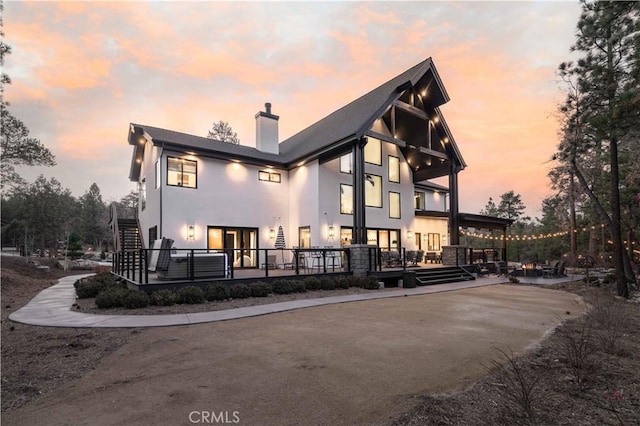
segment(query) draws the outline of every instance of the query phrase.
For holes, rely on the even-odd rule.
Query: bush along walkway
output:
[[[11,314],[9,318],[14,321],[37,326],[70,327],[124,328],[131,327],[153,327],[194,324],[229,320],[256,316],[324,305],[427,294],[505,283],[505,278],[484,278],[477,280],[413,288],[400,288],[394,291],[376,292],[310,299],[306,299],[209,312],[157,315],[97,315],[71,311],[71,307],[76,299],[76,289],[74,285],[78,279],[85,279],[93,274],[64,277],[56,285],[44,290],[31,300],[27,305]],[[118,299],[123,293],[118,296],[110,295],[109,300]],[[82,291],[96,292],[94,296],[100,291],[83,289]],[[109,289],[109,292],[117,290]]]

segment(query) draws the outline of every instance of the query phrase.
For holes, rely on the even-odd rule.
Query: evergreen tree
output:
[[[28,128],[23,122],[12,115],[8,108],[9,104],[4,99],[4,86],[11,83],[9,76],[2,72],[0,85],[0,189],[4,192],[6,188],[11,188],[26,184],[24,180],[15,169],[16,166],[33,166],[37,165],[52,166],[56,164],[54,155],[36,138],[30,137]],[[4,66],[5,55],[11,54],[11,47],[4,42],[2,15],[3,4],[0,2],[0,34],[1,38],[0,45],[0,66]]]
[[[584,55],[576,64],[564,64],[560,66],[561,74],[575,75],[577,98],[570,94],[566,103],[570,118],[566,123],[563,143],[559,153],[570,165],[582,188],[609,227],[614,247],[614,263],[619,296],[628,297],[628,289],[625,275],[631,275],[629,259],[623,249],[621,207],[620,177],[621,167],[620,149],[631,134],[638,131],[640,104],[637,72],[638,68],[639,27],[640,3],[626,2],[583,1],[583,10],[577,26],[578,30],[576,42],[572,49]],[[609,182],[608,204],[598,194],[579,164],[580,157],[586,155],[599,160],[607,152],[607,165],[595,163],[597,174],[607,175]],[[603,179],[595,179],[596,186]]]
[[[109,239],[108,216],[107,205],[103,202],[99,187],[96,183],[93,183],[88,190],[79,200],[81,208],[81,221],[82,239],[85,243],[90,244],[97,249],[103,245],[104,240]]]

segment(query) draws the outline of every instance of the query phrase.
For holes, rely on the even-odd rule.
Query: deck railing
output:
[[[292,275],[306,275],[333,272],[351,272],[351,254],[349,249],[328,247],[322,248],[296,248],[270,249],[228,249],[218,250],[196,249],[151,249],[125,250],[116,252],[113,257],[112,268],[113,273],[128,280],[141,284],[149,284],[149,274],[167,275],[162,265],[157,266],[157,260],[163,257],[174,258],[168,262],[182,263],[180,268],[181,277],[173,276],[166,279],[193,281],[203,279],[236,279],[236,273],[241,270],[252,270],[261,272],[260,276],[269,277],[276,270],[285,271],[290,270]],[[206,258],[206,254],[226,254],[225,261],[220,266],[208,267],[204,271],[200,269],[202,262],[201,258]],[[156,271],[148,270],[152,265],[156,265]]]

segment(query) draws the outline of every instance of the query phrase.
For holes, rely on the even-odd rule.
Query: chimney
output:
[[[256,120],[256,147],[259,151],[276,154],[279,154],[278,125],[279,116],[271,114],[271,103],[265,103],[266,112],[259,111],[255,116]]]

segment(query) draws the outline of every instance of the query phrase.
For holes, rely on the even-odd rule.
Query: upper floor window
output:
[[[196,161],[179,158],[168,157],[167,162],[167,185],[172,186],[179,186],[191,188],[197,188],[197,163]]]
[[[281,183],[281,177],[280,173],[265,171],[259,171],[258,173],[258,177],[260,181],[266,181],[278,183]]]
[[[382,153],[381,142],[379,139],[368,137],[368,141],[364,148],[364,158],[365,162],[378,165],[382,165]]]
[[[415,206],[415,210],[425,210],[426,205],[425,202],[425,193],[423,192],[415,192],[414,194]]]
[[[400,193],[396,192],[389,192],[389,218],[401,219],[401,208],[400,204],[401,197]]]
[[[371,207],[382,207],[382,177],[377,175],[367,174],[365,176],[365,205]]]
[[[345,184],[340,184],[340,214],[353,214],[353,186]]]
[[[398,157],[392,156],[388,156],[388,178],[389,182],[393,182],[398,183],[400,182],[400,162]]]
[[[350,174],[352,174],[353,169],[352,168],[352,154],[350,153],[344,155],[340,157],[340,172]]]

